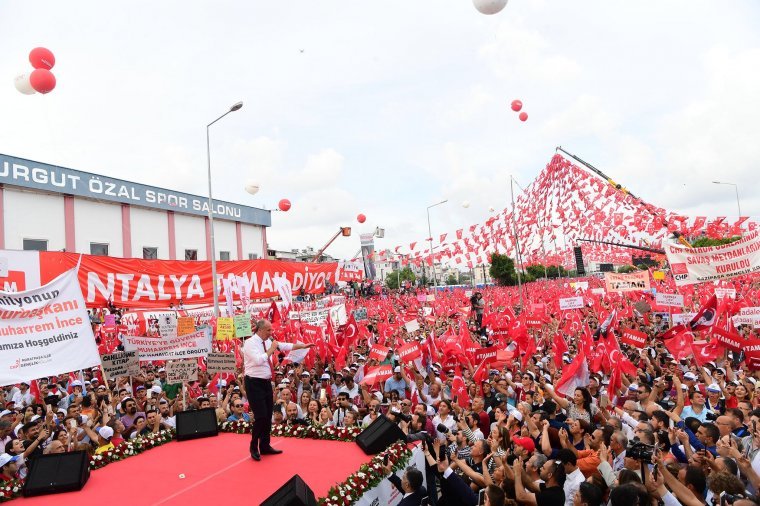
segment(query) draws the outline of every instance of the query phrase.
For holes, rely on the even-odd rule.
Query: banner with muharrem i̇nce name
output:
[[[17,292],[0,292],[0,386],[26,382],[36,378],[73,371],[99,365],[100,358],[77,277],[77,268],[65,272],[50,282],[38,288]]]

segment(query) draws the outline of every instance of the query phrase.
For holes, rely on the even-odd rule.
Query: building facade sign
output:
[[[0,154],[0,184],[77,196],[92,199],[202,216],[208,216],[208,198],[80,171]],[[218,200],[214,200],[213,214],[215,218],[262,226],[271,226],[271,215],[270,211]]]

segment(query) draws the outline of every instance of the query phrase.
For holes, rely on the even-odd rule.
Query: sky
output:
[[[760,3],[755,0],[702,1],[512,0],[498,15],[484,16],[467,0],[301,1],[196,1],[70,2],[5,0],[0,7],[0,151],[5,154],[206,196],[206,126],[239,100],[245,105],[210,128],[214,198],[271,209],[284,197],[293,202],[290,212],[274,212],[268,238],[271,249],[320,248],[340,226],[352,226],[354,236],[337,240],[327,253],[349,259],[359,251],[359,234],[383,227],[386,238],[376,240],[377,249],[427,239],[426,207],[447,198],[448,202],[429,211],[433,236],[487,220],[491,206],[498,211],[510,205],[510,174],[525,188],[544,167],[559,146],[593,164],[646,201],[692,216],[738,215],[734,187],[712,184],[713,179],[738,184],[742,215],[760,215]],[[28,52],[39,45],[55,53],[57,88],[48,95],[23,96],[13,86],[14,77],[29,70]],[[522,123],[508,105],[515,99],[521,99],[529,119]],[[248,180],[259,183],[261,191],[253,197],[243,189]],[[368,218],[362,226],[355,217],[361,212]]]

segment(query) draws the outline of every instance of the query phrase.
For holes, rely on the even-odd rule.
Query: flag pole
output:
[[[520,251],[515,214],[515,207],[513,186],[514,178],[510,174],[510,188],[512,207],[512,215],[514,238],[516,250],[516,258],[519,264],[521,262],[520,257]],[[521,311],[524,310],[524,301],[521,276],[521,265],[518,265],[517,273],[519,296],[520,294],[520,303]]]

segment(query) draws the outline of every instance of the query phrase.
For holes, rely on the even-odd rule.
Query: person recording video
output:
[[[479,331],[482,327],[482,322],[485,305],[485,301],[484,300],[481,292],[475,292],[470,299],[471,307],[471,311],[475,318],[476,326]]]

